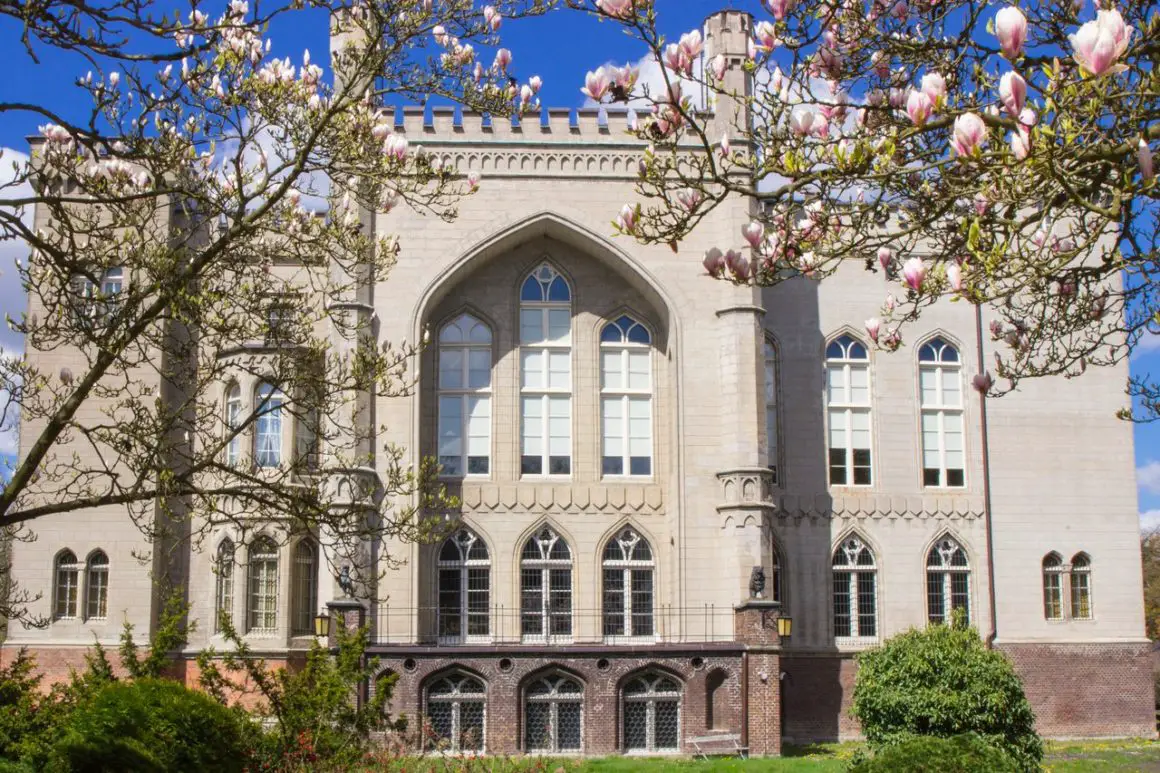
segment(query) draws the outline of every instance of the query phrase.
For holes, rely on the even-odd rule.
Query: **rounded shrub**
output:
[[[882,749],[870,757],[857,761],[849,767],[849,773],[1020,773],[1024,768],[1009,755],[975,734],[966,734],[947,738],[928,736],[914,736]]]
[[[93,698],[73,711],[52,748],[46,770],[82,773],[110,773],[120,771],[128,773],[202,771],[241,772],[246,766],[256,727],[241,711],[225,707],[207,696],[175,682],[155,679],[113,683],[101,689]]]
[[[922,630],[910,630],[887,641],[882,647],[859,654],[851,713],[858,719],[870,747],[878,752],[915,736],[951,737],[973,733],[1008,755],[1023,770],[1038,770],[1044,747],[1034,728],[1034,714],[1011,663],[1001,652],[986,648],[975,630],[959,626],[934,625]]]

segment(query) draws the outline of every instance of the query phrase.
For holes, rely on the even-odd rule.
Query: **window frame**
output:
[[[280,550],[277,542],[267,535],[260,535],[251,542],[247,549],[246,635],[266,637],[276,635],[279,627],[278,620],[281,575],[280,570]],[[272,563],[273,593],[263,593],[262,587],[270,587],[269,579],[257,573],[260,569],[269,572]],[[272,621],[272,625],[263,625],[258,623]]]
[[[657,591],[656,586],[657,570],[656,555],[649,540],[637,529],[631,526],[622,526],[606,541],[601,560],[601,631],[603,642],[608,643],[639,642],[644,643],[657,641],[659,637],[656,622]],[[634,608],[635,597],[645,592],[638,589],[638,578],[648,572],[648,589],[649,607],[647,613],[636,612]],[[621,585],[616,591],[621,601],[618,610],[609,610],[610,593],[608,580],[612,573],[619,573]],[[623,633],[609,633],[609,621],[618,619]],[[643,620],[647,614],[648,633],[638,633],[637,620]],[[638,548],[643,546],[648,553],[648,559],[633,558]],[[620,557],[609,558],[613,545],[619,550]]]
[[[435,557],[436,635],[438,644],[489,643],[492,639],[492,561],[488,545],[474,529],[464,526],[441,542]],[[474,594],[481,595],[481,589],[471,588],[472,570],[485,570],[486,588],[482,589],[486,602],[483,612],[472,611],[471,601]],[[458,571],[455,591],[458,601],[456,610],[445,610],[443,601],[445,572]],[[444,634],[444,616],[457,619],[459,632],[454,634]],[[486,624],[486,634],[471,633],[471,624],[482,619]],[[454,560],[442,558],[449,544],[458,552],[458,558]],[[472,552],[477,546],[483,550],[484,557],[472,557]]]
[[[224,411],[226,439],[225,462],[227,466],[237,466],[241,462],[244,432],[239,430],[244,410],[243,392],[239,383],[235,380],[231,380],[227,385],[225,392]]]
[[[966,403],[962,378],[963,369],[961,352],[957,346],[940,336],[935,336],[922,343],[918,350],[918,376],[920,483],[923,489],[958,491],[967,488]],[[952,417],[957,418],[961,448],[962,468],[958,470],[963,482],[956,484],[949,483],[950,472],[956,469],[947,466],[947,438],[952,432],[948,431],[948,420]],[[936,418],[938,447],[934,449],[939,459],[938,469],[926,467],[926,433],[924,420],[928,415]],[[926,404],[922,382],[924,373],[934,374],[937,404]],[[959,401],[957,406],[948,404],[945,399],[944,380],[948,374],[955,380]],[[927,469],[938,472],[939,483],[927,483]],[[945,359],[948,351],[953,352],[954,360]],[[927,358],[928,349],[933,358]]]
[[[74,552],[67,548],[58,552],[53,558],[53,621],[78,620],[79,614],[81,592],[80,588],[81,574],[84,566],[77,558]]]
[[[574,634],[574,581],[573,572],[574,556],[569,544],[556,529],[546,525],[537,529],[525,542],[520,555],[519,579],[520,605],[520,634],[522,642],[555,643],[571,642]],[[525,607],[529,590],[534,590],[539,600],[538,610]],[[538,621],[539,633],[528,633],[529,621]],[[558,598],[565,598],[566,608],[555,609],[554,604]],[[561,546],[568,558],[552,557]],[[566,577],[566,586],[553,586],[560,577]],[[561,633],[555,633],[556,622],[564,622]],[[530,577],[535,578],[536,583],[534,589],[525,582]]]
[[[833,632],[836,643],[850,645],[862,645],[875,643],[881,640],[881,622],[879,618],[880,594],[877,558],[874,550],[857,533],[846,537],[837,545],[831,555],[831,591]],[[849,634],[838,634],[838,611],[837,600],[839,575],[847,575],[843,591],[847,600],[847,616],[849,620]],[[867,613],[864,608],[862,577],[869,577],[873,596],[872,609]],[[864,615],[871,618],[874,631],[872,635],[862,633]],[[862,555],[869,556],[869,563],[861,563]],[[840,556],[846,563],[838,562]]]
[[[648,670],[634,674],[625,680],[619,691],[620,695],[621,720],[620,727],[622,752],[627,755],[680,754],[682,742],[683,702],[685,685],[676,677],[665,672]],[[656,741],[657,704],[661,702],[674,703],[676,707],[676,747],[658,747]],[[645,748],[629,748],[628,743],[628,715],[627,706],[632,703],[642,703],[646,704],[645,725]],[[638,682],[646,683],[647,689],[643,691],[630,693],[628,689]],[[659,690],[658,686],[663,681],[668,681],[676,686],[676,690]]]
[[[231,625],[235,625],[234,605],[236,596],[236,558],[237,546],[228,536],[220,542],[215,552],[213,566],[215,576],[214,597],[214,634],[222,634],[221,615],[222,611],[226,614]]]
[[[1095,621],[1092,574],[1092,561],[1090,555],[1084,551],[1080,551],[1072,557],[1068,572],[1069,586],[1068,601],[1069,619],[1081,622]],[[1087,613],[1083,615],[1077,614],[1078,599],[1076,577],[1084,577],[1081,593],[1086,594],[1086,605]]]
[[[469,311],[462,311],[440,326],[435,355],[435,384],[436,400],[435,455],[441,466],[439,475],[443,478],[489,479],[493,471],[494,372],[495,364],[495,338],[491,325]],[[441,452],[443,419],[443,403],[445,399],[457,398],[459,405],[458,439],[460,444],[459,462],[462,471],[448,472],[443,462],[444,456]],[[471,459],[479,456],[470,454],[470,440],[471,403],[473,399],[487,403],[487,452],[483,457],[488,470],[479,473],[471,472]],[[448,387],[443,384],[442,360],[444,352],[460,351],[462,359],[460,366],[461,387]],[[487,353],[487,383],[482,387],[470,387],[471,353],[483,351]],[[463,340],[459,342],[445,341],[446,332],[453,327],[463,332]],[[487,342],[471,341],[471,334],[477,326],[486,330]],[[470,323],[470,327],[464,328],[461,323]]]
[[[106,552],[101,549],[96,549],[90,553],[85,563],[84,616],[84,621],[103,621],[108,619],[108,605],[110,570],[110,561]],[[97,612],[93,611],[95,601]],[[94,590],[97,595],[94,599]],[[103,562],[98,563],[101,558]]]
[[[777,345],[770,335],[764,335],[763,340],[763,376],[765,415],[766,447],[766,465],[771,470],[773,486],[784,487],[784,469],[781,463],[779,380],[780,373],[779,350]]]
[[[291,557],[291,609],[290,632],[291,636],[313,636],[314,618],[317,613],[319,584],[318,577],[320,554],[318,542],[311,537],[302,537],[295,545]]]
[[[876,454],[874,449],[873,402],[874,396],[869,349],[861,340],[848,333],[844,333],[827,342],[824,361],[825,375],[824,396],[827,460],[827,480],[830,487],[866,489],[874,488],[876,480],[874,465]],[[847,402],[831,402],[831,372],[838,370],[842,375],[842,390],[848,399],[853,389],[851,376],[855,370],[865,370],[866,389],[866,403]],[[842,466],[844,481],[834,482],[833,445],[833,417],[839,413],[843,415],[845,424]],[[853,444],[854,420],[855,415],[865,415],[868,437],[868,449],[856,449]],[[869,454],[868,465],[857,465],[855,451],[864,451]],[[855,482],[859,468],[868,470],[868,481],[861,483]],[[855,346],[860,347],[863,357],[852,357],[851,353]],[[841,356],[831,356],[835,346],[839,347]]]
[[[526,681],[522,691],[523,707],[522,747],[525,753],[543,755],[561,755],[582,754],[585,747],[585,708],[586,686],[582,680],[566,672],[554,670],[536,675]],[[560,732],[559,709],[561,704],[575,704],[579,709],[579,745],[575,747],[561,748],[560,743]],[[550,748],[533,747],[530,737],[531,704],[547,704],[549,717]],[[574,683],[579,689],[575,692],[561,692],[559,687],[566,682]],[[546,693],[532,695],[531,690],[537,683],[549,686]]]
[[[519,350],[519,477],[531,479],[571,479],[575,473],[574,390],[575,380],[574,367],[572,285],[551,262],[543,261],[526,275],[519,288],[517,335]],[[525,454],[525,442],[529,437],[526,428],[529,416],[524,406],[538,398],[541,423],[539,437],[541,447],[538,472],[525,468],[535,460],[535,455]],[[552,419],[563,420],[563,416],[553,416],[553,406],[567,405],[568,453],[566,457],[552,454]],[[553,354],[563,354],[568,365],[568,387],[551,387],[551,364]],[[567,310],[569,324],[567,337],[562,342],[551,340],[551,311]],[[537,341],[524,342],[524,311],[538,311],[541,338]],[[525,356],[537,351],[541,358],[539,373],[540,383],[538,387],[526,385],[526,376],[531,370],[525,367]],[[549,300],[556,281],[561,281],[567,292],[567,301]],[[534,282],[539,288],[539,300],[524,300],[524,289]],[[566,459],[567,471],[553,471],[553,460]]]
[[[287,416],[289,412],[286,408],[286,398],[284,392],[269,381],[258,381],[254,389],[255,403],[255,428],[253,446],[253,464],[258,469],[275,469],[281,467],[285,459],[285,445]],[[273,436],[270,427],[276,422],[277,429],[277,442],[275,446],[277,457],[271,460],[263,455],[273,452],[272,448],[263,450],[263,438]],[[266,387],[270,390],[269,395],[263,398],[262,393]]]
[[[423,689],[423,726],[431,726],[431,704],[449,704],[451,708],[451,736],[447,750],[459,754],[467,753],[482,754],[487,751],[488,682],[482,678],[472,673],[458,670],[439,674],[428,680]],[[462,715],[463,703],[481,703],[481,729],[478,749],[462,749]],[[458,679],[454,688],[449,692],[432,695],[432,689],[444,682],[451,682]],[[468,680],[472,680],[480,685],[482,689],[477,692],[461,692],[461,686]],[[424,745],[431,748],[439,742],[433,738]]]
[[[1043,587],[1043,608],[1045,620],[1049,622],[1061,622],[1065,620],[1064,589],[1064,577],[1066,573],[1062,558],[1058,553],[1053,551],[1044,556],[1041,562],[1041,571]],[[1055,614],[1052,614],[1052,606],[1054,602]]]
[[[655,384],[653,354],[653,334],[649,327],[632,315],[622,314],[613,320],[606,320],[600,327],[598,338],[599,401],[600,421],[600,475],[602,479],[649,480],[656,476],[656,443],[654,427]],[[647,406],[648,440],[647,472],[633,472],[633,459],[641,458],[632,454],[632,404],[642,402]],[[619,441],[622,451],[619,457],[620,472],[609,472],[605,470],[606,461],[617,459],[606,454],[608,435],[605,425],[606,419],[605,404],[619,403],[621,427]],[[635,389],[629,385],[632,373],[631,362],[633,352],[644,353],[647,366],[647,387]],[[605,361],[606,352],[619,355],[617,375],[621,382],[620,387],[609,387]],[[629,340],[635,328],[642,330],[647,339],[643,342]],[[605,334],[611,329],[619,332],[620,341],[605,341]]]
[[[974,618],[972,583],[972,569],[969,555],[961,542],[955,538],[948,535],[940,538],[933,543],[927,552],[925,563],[926,593],[926,607],[928,624],[950,624],[953,620],[954,610],[960,608],[965,610],[965,624],[969,626]],[[942,575],[938,580],[942,607],[940,615],[941,619],[934,620],[930,602],[933,595],[933,582],[935,575]],[[954,576],[964,577],[963,584],[966,604],[955,607],[955,602]],[[961,553],[964,562],[960,565],[955,565],[953,556],[956,552]],[[935,564],[932,558],[937,555],[940,563]]]

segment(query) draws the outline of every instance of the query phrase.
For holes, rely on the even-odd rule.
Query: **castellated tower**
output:
[[[377,584],[343,590],[320,562],[317,601],[360,611],[384,675],[397,675],[390,712],[425,717],[451,750],[493,753],[685,753],[701,748],[777,755],[783,743],[855,738],[860,732],[847,713],[858,653],[906,629],[962,612],[1016,663],[1045,734],[1067,736],[1153,735],[1150,646],[1144,638],[1131,428],[1115,419],[1127,366],[1095,369],[1074,380],[1035,383],[989,405],[986,429],[969,379],[992,354],[967,303],[932,306],[899,353],[874,352],[861,331],[886,292],[858,266],[845,267],[821,284],[804,278],[760,291],[706,278],[699,259],[708,248],[735,246],[760,202],[737,197],[716,208],[676,251],[612,236],[609,223],[623,202],[634,202],[639,142],[624,131],[626,115],[613,109],[549,108],[512,123],[450,108],[395,110],[394,130],[459,172],[480,171],[481,194],[465,198],[453,223],[408,210],[359,212],[364,230],[398,237],[402,252],[386,281],[351,283],[350,296],[327,300],[348,322],[332,332],[335,352],[430,336],[408,397],[357,394],[341,423],[358,428],[345,441],[368,461],[333,485],[378,485],[390,461],[374,451],[392,443],[407,449],[407,464],[432,456],[443,466],[442,481],[461,503],[435,545],[385,541],[363,546],[386,571]],[[147,631],[151,584],[147,572],[127,558],[141,539],[119,512],[102,512],[43,527],[38,543],[15,545],[12,573],[25,586],[48,590],[40,611],[50,614],[56,555],[108,550],[108,620],[57,619],[45,630],[13,629],[3,654],[27,645],[62,672],[94,637],[112,643],[125,616]],[[751,83],[742,66],[753,19],[728,9],[705,20],[707,56],[726,55],[728,97],[713,105],[713,138],[744,125]],[[289,547],[265,559],[281,600],[272,628],[243,632],[269,658],[293,661],[311,642],[293,627],[295,557]],[[209,557],[192,554],[182,559],[195,616],[209,621],[221,596]],[[248,619],[251,584],[240,567],[231,599],[237,621]],[[211,625],[201,625],[183,658],[217,641]],[[792,619],[791,637],[777,633],[783,619]]]

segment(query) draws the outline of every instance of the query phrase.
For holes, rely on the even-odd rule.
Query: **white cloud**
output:
[[[15,267],[15,260],[20,259],[26,260],[29,253],[29,246],[14,234],[0,228],[0,319],[5,312],[18,319],[27,307],[27,299]],[[5,207],[5,201],[32,196],[31,185],[25,181],[15,183],[29,160],[28,154],[9,148],[0,147],[0,207],[11,211],[11,207]],[[22,336],[7,329],[6,325],[0,324],[0,345],[4,350],[19,352],[23,350]],[[26,207],[20,214],[23,224],[30,226],[32,221],[31,207]]]
[[[1140,513],[1139,518],[1141,531],[1148,532],[1160,528],[1160,509],[1152,509]]]
[[[1132,352],[1134,356],[1160,351],[1160,333],[1150,330],[1145,330],[1138,340]]]
[[[1160,494],[1160,461],[1150,461],[1136,468],[1136,473],[1137,485],[1140,490],[1153,494]]]

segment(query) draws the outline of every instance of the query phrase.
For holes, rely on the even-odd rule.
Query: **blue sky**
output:
[[[615,26],[570,12],[557,12],[542,18],[506,22],[502,30],[504,45],[514,52],[513,70],[522,81],[537,73],[545,82],[539,97],[545,106],[580,106],[584,100],[579,91],[585,72],[607,61],[622,63],[638,60],[644,52]],[[76,116],[88,105],[84,94],[72,84],[75,78],[90,68],[77,57],[42,48],[37,49],[38,63],[33,61],[18,44],[21,29],[9,18],[0,19],[0,64],[4,73],[3,101],[43,104],[67,116]],[[1136,456],[1142,522],[1160,527],[1160,423],[1136,426]],[[298,13],[271,28],[272,53],[300,63],[303,50],[309,49],[317,62],[328,48],[327,25],[324,16]],[[656,0],[666,35],[674,36],[699,26],[706,16],[724,5],[760,14],[758,0]],[[0,180],[4,177],[13,150],[22,155],[27,149],[26,139],[44,119],[31,115],[17,116],[8,114],[0,122],[0,146],[6,155],[0,158]],[[0,242],[0,311],[18,315],[25,305],[20,290],[15,284],[11,261],[26,251],[18,245]],[[1131,365],[1136,372],[1160,372],[1160,336],[1146,336]],[[0,350],[19,351],[23,348],[19,337],[0,325]],[[0,440],[0,456],[12,450],[11,441]],[[217,2],[201,4],[207,10],[221,6]]]

